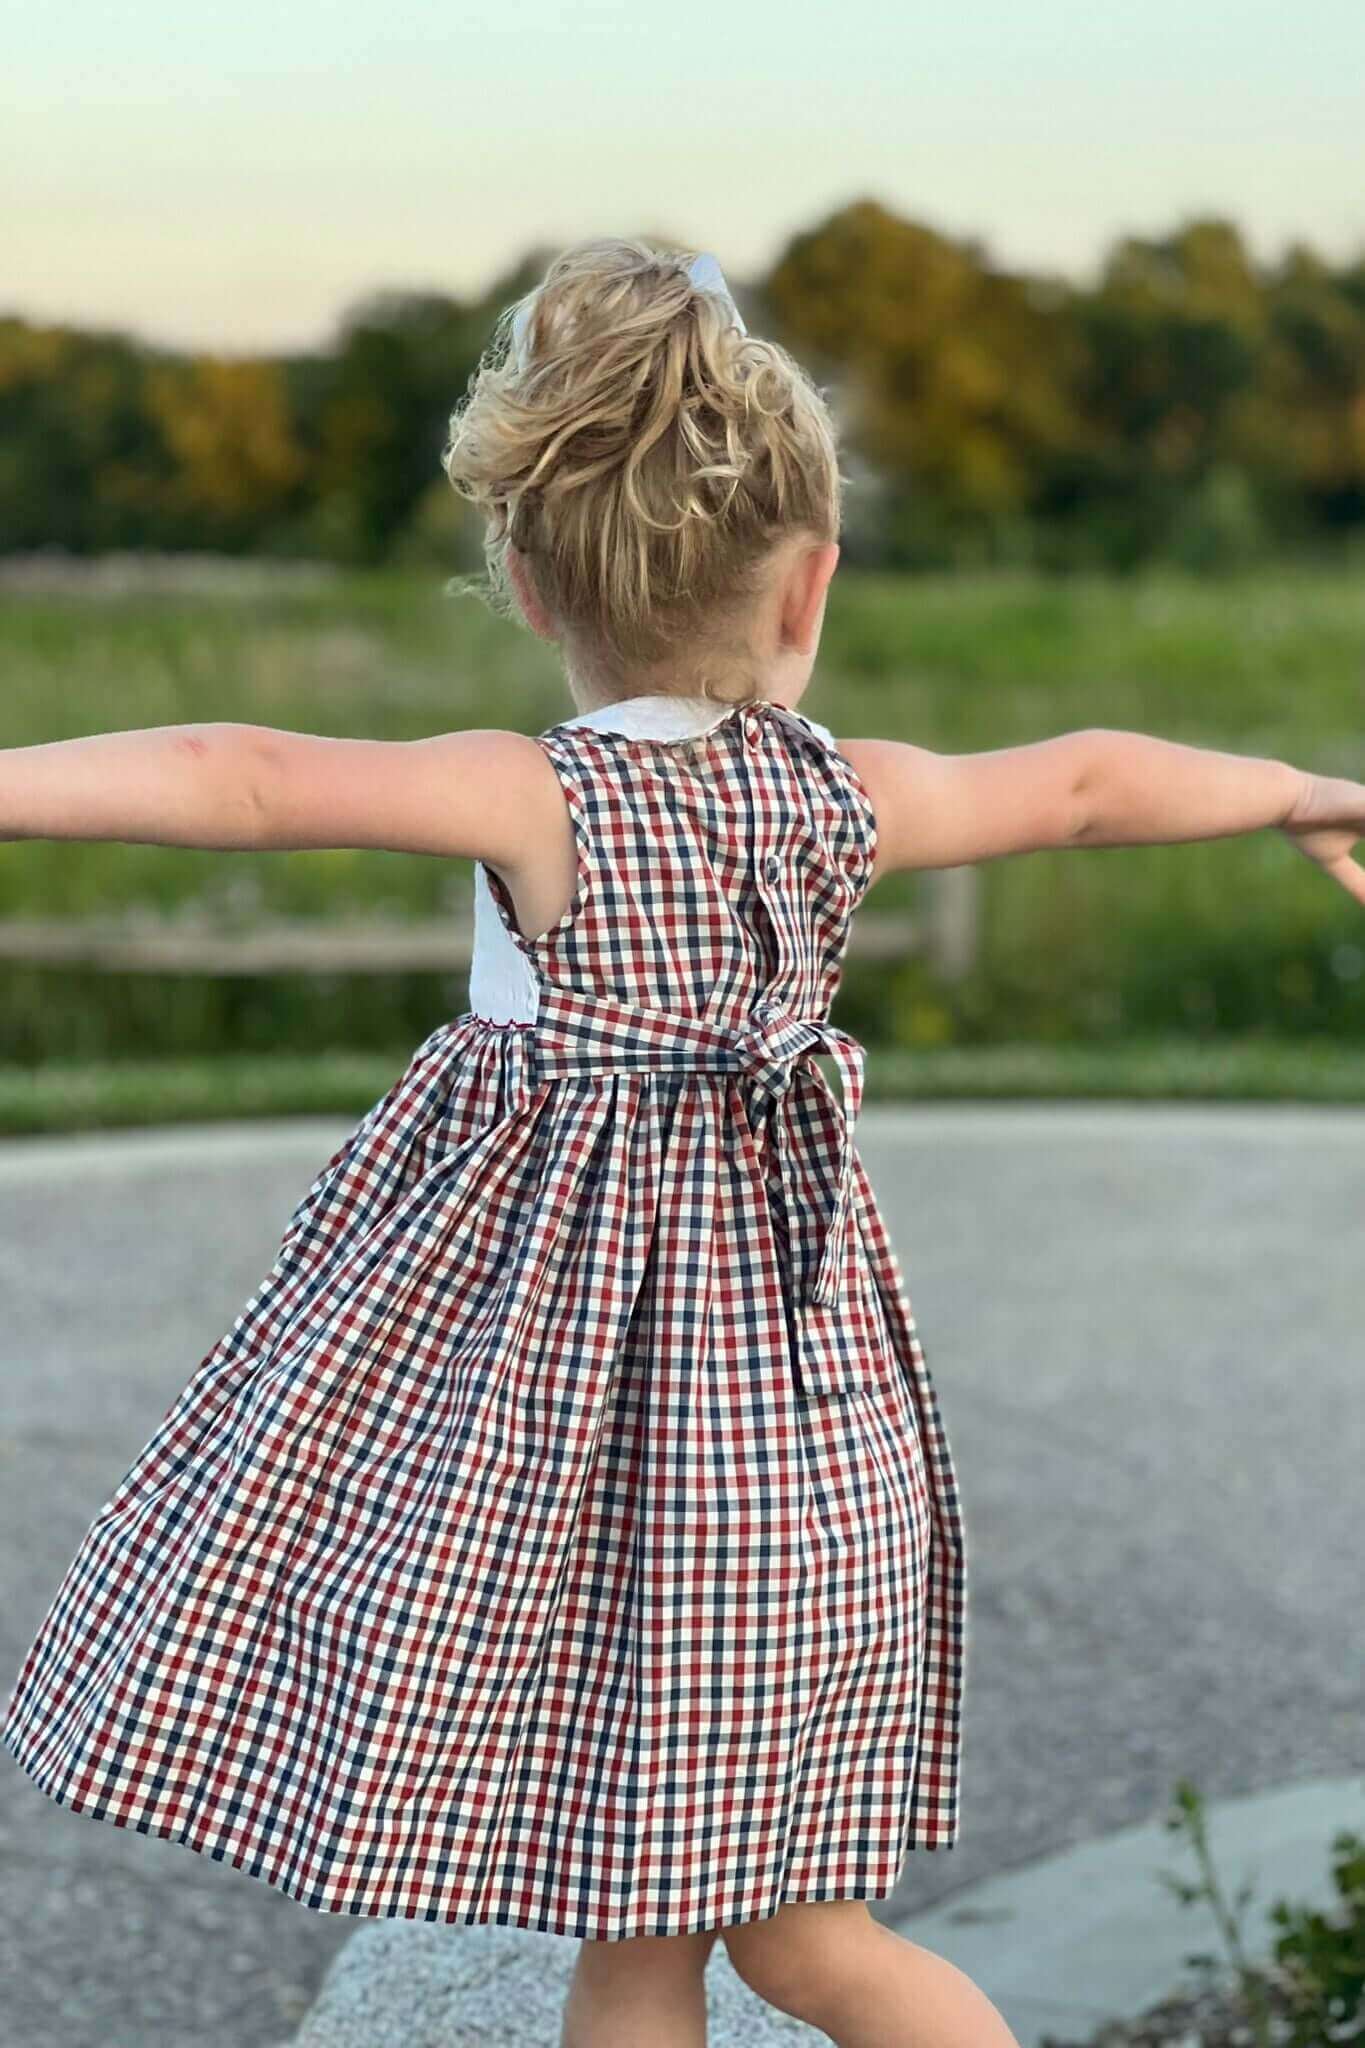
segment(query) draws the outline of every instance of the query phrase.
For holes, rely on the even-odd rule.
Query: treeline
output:
[[[1365,252],[1338,269],[1298,242],[1272,267],[1255,263],[1234,223],[1222,218],[1189,219],[1164,239],[1123,238],[1111,249],[1093,286],[999,268],[976,241],[956,241],[865,199],[791,240],[767,276],[734,287],[748,324],[786,342],[835,398],[850,477],[845,559],[891,568],[1002,562],[1123,569],[1159,557],[1206,569],[1350,539],[1365,525]],[[0,319],[0,553],[54,546],[80,553],[143,547],[315,556],[353,563],[477,560],[477,539],[438,466],[448,421],[501,307],[536,281],[552,251],[535,250],[475,302],[431,293],[371,295],[347,313],[327,351],[245,359],[168,351],[125,336]]]

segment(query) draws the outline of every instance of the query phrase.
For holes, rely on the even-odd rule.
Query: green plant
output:
[[[1329,2044],[1365,2041],[1365,1839],[1345,1829],[1333,1837],[1333,1879],[1340,1903],[1325,1912],[1279,1900],[1269,1908],[1268,1919],[1281,1929],[1270,1961],[1252,1960],[1243,1933],[1243,1919],[1254,1888],[1244,1881],[1229,1899],[1213,1865],[1203,1799],[1188,1779],[1176,1782],[1166,1827],[1186,1834],[1200,1870],[1196,1883],[1167,1870],[1156,1874],[1184,1904],[1208,1904],[1225,1948],[1225,1958],[1204,1951],[1186,1955],[1187,1966],[1210,1975],[1226,1969],[1258,2048],[1329,2048]]]
[[[1270,1920],[1284,1930],[1274,1944],[1275,1956],[1287,1976],[1296,2006],[1296,2024],[1301,2015],[1304,2023],[1289,2037],[1292,2048],[1307,2048],[1321,2040],[1334,2042],[1365,2041],[1365,1838],[1345,1829],[1333,1837],[1333,1880],[1339,1901],[1327,1912],[1278,1902],[1270,1909]]]

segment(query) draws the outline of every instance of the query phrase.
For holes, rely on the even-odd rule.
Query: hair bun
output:
[[[489,585],[468,584],[505,613],[517,613],[505,565],[508,545],[530,560],[537,595],[572,650],[606,677],[627,678],[668,659],[686,639],[693,672],[716,668],[711,656],[732,629],[756,592],[773,545],[804,530],[817,542],[838,539],[842,490],[834,426],[822,393],[781,345],[749,335],[715,255],[662,252],[634,239],[600,238],[576,244],[555,258],[539,285],[503,313],[451,423],[442,462],[453,488],[484,514]]]

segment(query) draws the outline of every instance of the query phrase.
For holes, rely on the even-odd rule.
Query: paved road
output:
[[[1214,1799],[1320,1773],[1365,1771],[1359,1588],[1365,1563],[1365,1111],[1003,1105],[866,1110],[859,1143],[891,1224],[959,1466],[972,1570],[962,1843],[912,1859],[885,1916],[931,1904],[956,1887],[1123,1824],[1156,1818],[1182,1772]],[[0,1357],[5,1401],[0,1439],[0,1684],[6,1689],[83,1532],[174,1396],[268,1267],[289,1209],[349,1126],[332,1120],[0,1144]],[[57,1807],[0,1751],[0,1940],[12,1995],[2,2038],[58,2048],[260,2048],[289,2034],[355,1920],[315,1914],[229,1866]]]

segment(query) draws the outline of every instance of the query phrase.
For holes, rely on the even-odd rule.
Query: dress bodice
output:
[[[514,944],[492,898],[484,863],[474,863],[474,938],[469,981],[469,1008],[477,1015],[493,1023],[526,1023],[536,1020],[539,985],[531,960]],[[573,727],[583,725],[636,737],[667,740],[701,734],[727,716],[730,708],[705,697],[652,693],[632,697],[585,711],[559,723]],[[821,737],[834,744],[830,729],[810,720]]]

